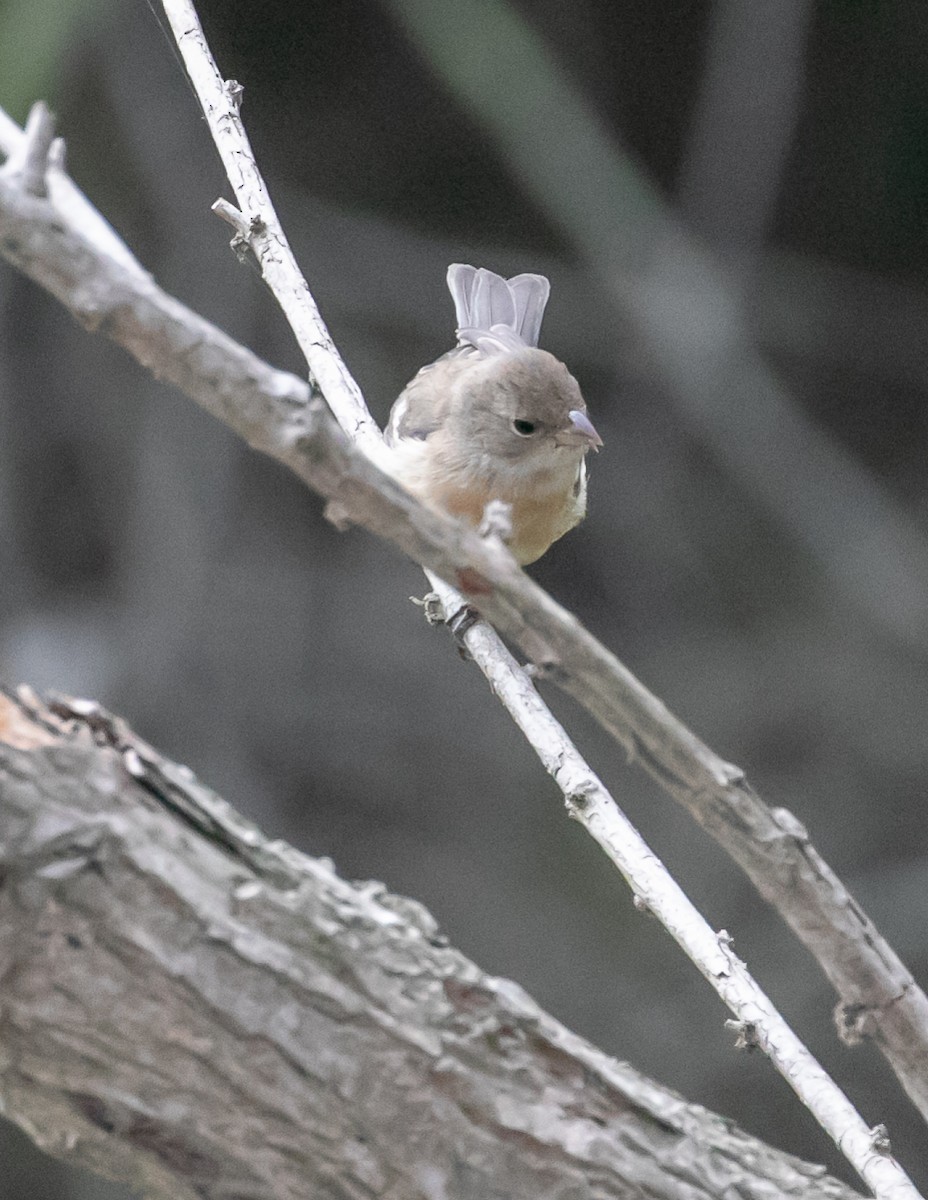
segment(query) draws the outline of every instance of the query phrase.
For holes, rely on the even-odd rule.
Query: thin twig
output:
[[[32,106],[25,128],[25,138],[22,145],[23,150],[21,159],[18,163],[8,162],[5,168],[11,171],[18,169],[21,173],[21,184],[24,191],[33,196],[44,198],[48,193],[46,179],[51,147],[54,136],[54,118],[45,104],[39,102]]]
[[[148,279],[148,274],[115,231],[65,172],[64,142],[53,141],[50,148],[44,179],[48,194],[54,205],[68,215],[70,224],[90,240],[99,251],[116,260],[126,270]],[[26,155],[29,142],[28,134],[15,123],[6,112],[0,109],[0,150],[6,157],[2,173],[13,172]]]
[[[531,686],[529,691],[514,686],[519,668],[500,644],[494,647],[492,631],[476,627],[470,631],[470,638],[488,643],[481,657],[500,674],[496,688],[547,767],[562,786],[563,764],[568,761],[585,776],[584,790],[564,791],[573,815],[580,819],[619,867],[631,885],[657,915],[786,1078],[877,1195],[913,1195],[915,1190],[895,1163],[876,1154],[873,1136],[842,1092],[798,1040],[745,969],[709,927],[621,813]],[[237,104],[217,118],[222,95],[228,95],[199,27],[194,6],[185,0],[164,0],[165,7],[220,152],[234,128],[234,170],[228,174],[244,212],[250,215],[253,234],[249,240],[264,270],[264,237],[280,246],[286,243],[242,129]],[[372,422],[356,384],[333,407],[347,433],[365,429],[364,440],[372,435]],[[265,277],[287,313],[290,297],[308,298],[309,290],[288,250],[279,286],[284,288],[283,298],[265,269]],[[252,216],[247,201],[250,194],[259,199],[259,212]],[[310,300],[312,323],[322,324],[315,304]],[[507,571],[515,566],[502,552]]]
[[[367,409],[361,394],[332,340],[296,262],[257,165],[241,119],[242,85],[222,79],[210,52],[194,8],[191,4],[177,3],[165,7],[180,53],[201,104],[240,210],[239,235],[244,229],[265,279],[282,308],[307,361],[312,376],[342,427],[364,447],[380,447],[380,432]],[[224,220],[230,220],[232,207],[224,203],[219,210]]]

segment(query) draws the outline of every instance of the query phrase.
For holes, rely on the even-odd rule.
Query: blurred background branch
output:
[[[703,73],[677,183],[679,214],[689,228],[715,255],[728,272],[730,288],[752,290],[756,258],[764,245],[781,191],[782,176],[793,139],[802,91],[806,33],[812,10],[811,0],[785,0],[773,5],[746,5],[735,0],[720,0],[712,8]]]

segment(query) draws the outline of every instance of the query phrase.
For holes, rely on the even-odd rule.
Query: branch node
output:
[[[640,894],[640,893],[634,892],[632,900],[634,908],[640,913],[645,916],[656,918],[657,915],[647,900]]]
[[[760,1044],[757,1025],[751,1021],[729,1019],[724,1022],[726,1028],[736,1032],[735,1048],[750,1052],[759,1048]]]
[[[336,500],[332,499],[325,504],[324,511],[324,516],[335,528],[339,532],[344,532],[348,530],[353,523],[345,506]]]
[[[123,764],[128,774],[134,779],[141,780],[145,778],[147,774],[147,768],[137,750],[133,747],[128,747],[123,751],[122,758]]]
[[[746,776],[744,770],[735,764],[723,762],[716,765],[716,778],[719,786],[725,788],[734,787],[738,788],[746,786]]]
[[[252,237],[264,229],[264,224],[259,217],[247,218],[241,210],[220,196],[211,206],[211,210],[235,230],[235,234],[230,241],[230,246],[240,263],[245,263],[254,252]]]
[[[240,234],[235,234],[229,243],[230,247],[238,260],[242,265],[248,262],[251,251],[250,243],[247,238]]]
[[[785,836],[791,838],[801,845],[809,843],[810,839],[808,831],[801,821],[789,810],[783,807],[772,808],[772,817]]]
[[[840,1003],[835,1007],[833,1015],[838,1035],[843,1044],[850,1047],[857,1046],[874,1037],[877,1031],[878,1023],[877,1010],[875,1006],[858,1003]]]
[[[529,678],[534,682],[545,681],[557,681],[563,674],[560,664],[554,659],[544,659],[526,663],[524,669]]]
[[[464,604],[445,621],[457,644],[459,653],[464,660],[470,658],[464,639],[466,635],[481,619],[479,612],[469,604]]]
[[[568,809],[572,811],[572,815],[583,813],[590,807],[594,798],[592,786],[588,783],[569,791],[565,795],[565,803]]]
[[[247,242],[252,232],[252,224],[240,209],[221,196],[211,205],[211,210],[223,220],[234,228],[239,236]]]
[[[241,83],[234,79],[224,80],[223,89],[230,103],[238,114],[241,110],[243,101],[244,87]]]
[[[882,1156],[890,1157],[893,1154],[887,1127],[884,1123],[880,1123],[871,1128],[870,1133],[872,1140],[872,1147],[874,1152]]]
[[[27,194],[40,199],[47,198],[48,192],[46,179],[54,136],[54,117],[44,102],[40,101],[32,106],[24,128],[25,137],[15,152],[11,154],[3,168],[3,175],[17,179],[20,187]]]

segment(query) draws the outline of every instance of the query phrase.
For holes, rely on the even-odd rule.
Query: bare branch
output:
[[[180,384],[196,390],[201,403],[245,434],[253,444],[284,461],[355,520],[388,537],[444,577],[463,582],[478,604],[539,661],[555,665],[592,652],[594,658],[607,653],[522,573],[502,546],[487,543],[449,519],[424,510],[340,434],[318,405],[302,406],[286,378],[269,370],[239,349],[233,356],[233,372],[246,387],[238,400],[226,385],[216,385],[221,368],[216,352],[229,341],[204,322],[185,323],[185,311],[136,274],[122,276],[117,264],[94,258],[92,248],[64,228],[61,214],[44,212],[45,225],[37,239],[46,256],[41,265],[30,227],[41,222],[41,202],[19,194],[22,208],[8,226],[16,235],[3,238],[7,252],[64,297],[69,297],[85,320],[106,325],[107,332]],[[758,1028],[757,1038],[879,1196],[914,1196],[891,1157],[874,1153],[872,1136],[850,1105],[789,1031],[739,963],[655,868],[659,865],[635,839],[634,831],[615,822],[599,837],[633,879],[633,885],[662,916],[746,1026]],[[610,802],[604,792],[589,805],[594,825],[603,823]],[[16,209],[15,197],[0,185],[0,204],[7,213]],[[270,397],[256,386],[259,377],[272,387]],[[531,626],[541,617],[542,638]],[[568,785],[579,796],[575,780]]]
[[[365,448],[380,446],[380,431],[367,410],[357,385],[338,353],[297,265],[254,158],[240,115],[242,88],[237,82],[223,80],[209,51],[193,5],[181,2],[164,6],[181,54],[201,104],[240,209],[239,232],[245,231],[266,280],[278,300],[304,354],[311,373],[342,427]],[[228,221],[234,210],[224,202],[218,212]]]

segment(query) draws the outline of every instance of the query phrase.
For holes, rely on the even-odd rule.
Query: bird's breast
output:
[[[499,468],[478,459],[469,458],[462,461],[440,453],[441,446],[429,445],[431,438],[414,446],[400,447],[396,475],[406,487],[430,506],[450,513],[475,526],[480,524],[487,505],[491,500],[501,500],[510,506],[512,530],[509,546],[515,558],[523,565],[533,562],[583,518],[586,508],[585,468],[582,456],[565,448],[554,451],[557,457],[549,464],[501,464]]]

